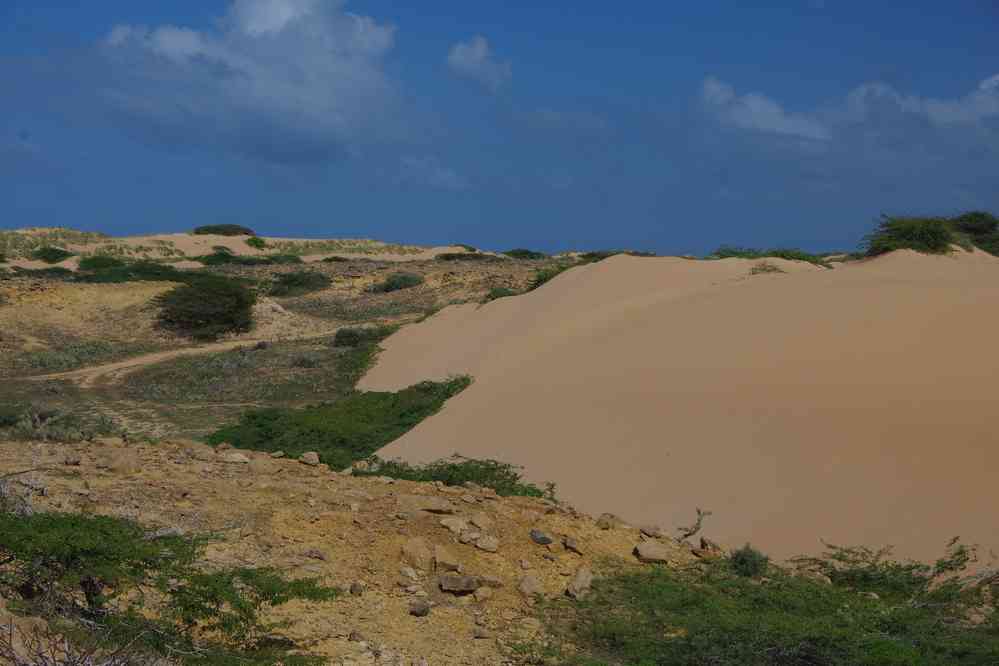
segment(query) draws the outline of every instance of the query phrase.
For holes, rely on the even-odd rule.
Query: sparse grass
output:
[[[796,248],[776,248],[764,250],[731,246],[721,246],[711,254],[709,258],[721,259],[730,258],[760,259],[771,258],[780,258],[788,260],[803,261],[827,268],[831,268],[830,264],[822,255],[810,253]]]
[[[468,244],[461,243],[457,243],[452,245],[455,247],[459,247],[465,250],[470,253],[478,253],[479,249],[475,247]]]
[[[81,414],[53,408],[38,407],[34,405],[15,403],[0,409],[0,438],[15,441],[36,441],[69,442],[91,441],[94,437],[120,434],[123,430],[114,420],[103,414],[94,414],[91,409],[86,420]]]
[[[348,258],[340,256],[332,255],[334,256],[329,256],[322,259],[321,262],[326,263],[346,263],[350,261]]]
[[[765,260],[754,265],[750,270],[750,275],[769,274],[775,274],[785,273],[785,271],[778,266]]]
[[[366,239],[328,239],[326,240],[298,240],[292,241],[272,240],[270,244],[277,252],[285,254],[302,255],[311,255],[336,253],[357,254],[386,254],[403,255],[416,254],[422,252],[424,248],[395,244],[389,244]]]
[[[533,484],[525,482],[522,477],[522,468],[514,465],[493,460],[472,459],[456,456],[452,458],[437,461],[426,465],[411,465],[403,461],[387,461],[374,457],[368,459],[369,466],[367,470],[361,471],[355,470],[354,474],[364,476],[385,476],[404,480],[430,482],[440,481],[449,486],[461,486],[467,483],[472,483],[495,490],[499,496],[508,496],[553,497],[555,487],[551,484],[546,491]]]
[[[515,259],[528,260],[538,260],[547,259],[549,256],[544,253],[523,248],[515,248],[502,253],[505,255]]]
[[[278,274],[269,292],[269,296],[282,297],[292,297],[299,296],[328,288],[332,283],[332,279],[325,274],[313,271],[298,271],[290,273]]]
[[[462,377],[443,382],[424,382],[397,392],[359,392],[350,394],[332,404],[298,409],[271,408],[246,412],[237,425],[224,428],[211,435],[208,440],[212,444],[227,442],[239,448],[267,451],[281,450],[294,457],[308,451],[318,452],[323,462],[334,468],[345,468],[355,461],[366,459],[383,446],[398,438],[425,418],[437,412],[445,401],[469,385],[470,379]]]
[[[108,235],[94,232],[83,232],[65,228],[53,228],[42,231],[0,231],[0,252],[11,258],[29,258],[34,250],[47,246],[62,246],[80,244],[91,244],[109,240]]]
[[[233,224],[218,224],[216,225],[206,225],[197,227],[191,232],[196,235],[211,235],[234,236],[256,236],[253,230],[241,225]]]
[[[328,320],[357,323],[396,319],[409,316],[425,314],[435,308],[426,304],[405,300],[387,300],[358,298],[350,299],[332,299],[320,297],[298,299],[284,305],[289,310]]]
[[[894,217],[884,216],[875,231],[864,238],[867,256],[876,256],[900,249],[909,249],[928,254],[943,254],[951,251],[951,245],[958,241],[949,222],[942,218]]]
[[[100,363],[116,356],[115,346],[109,342],[100,340],[72,342],[61,345],[57,349],[29,351],[24,352],[17,357],[20,366],[26,369],[41,371],[45,373],[65,371],[88,365]]]
[[[49,264],[57,264],[75,255],[71,252],[62,248],[51,246],[43,246],[33,251],[31,257],[36,260],[42,261]]]
[[[402,272],[397,272],[389,275],[384,281],[375,284],[370,287],[371,293],[387,293],[415,287],[424,283],[424,278],[420,275],[412,273]]]
[[[852,555],[839,561],[835,552],[816,559],[833,580],[832,584],[771,567],[765,579],[741,576],[736,561],[723,559],[706,565],[705,571],[659,569],[617,572],[595,583],[593,593],[578,603],[556,602],[542,612],[563,650],[561,663],[594,666],[601,664],[696,664],[724,666],[922,666],[981,665],[999,663],[999,618],[994,613],[976,625],[968,617],[986,606],[996,584],[962,577],[968,551],[953,547],[945,557],[933,565],[870,560],[865,552],[846,548]]]

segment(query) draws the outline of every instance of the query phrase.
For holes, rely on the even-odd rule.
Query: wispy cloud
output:
[[[510,62],[497,60],[491,50],[488,40],[480,34],[465,42],[459,42],[453,45],[447,57],[447,62],[452,71],[461,76],[472,79],[482,84],[495,94],[512,79],[512,66]]]
[[[400,169],[398,181],[402,183],[421,186],[450,191],[460,191],[468,189],[469,185],[465,178],[452,168],[443,165],[433,156],[403,156],[400,161]]]
[[[831,138],[830,130],[819,120],[804,114],[787,112],[778,101],[760,93],[750,93],[739,95],[732,86],[713,77],[708,77],[702,84],[701,97],[706,107],[722,122],[742,129],[815,140],[827,140]]]

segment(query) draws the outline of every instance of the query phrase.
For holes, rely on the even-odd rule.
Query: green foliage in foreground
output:
[[[197,227],[191,232],[196,235],[200,235],[247,236],[256,236],[253,230],[247,227],[235,224],[217,224],[215,225],[206,225]]]
[[[613,575],[597,582],[591,594],[575,606],[559,602],[544,610],[549,625],[562,642],[578,647],[563,663],[593,666],[600,664],[750,666],[920,666],[985,665],[999,663],[999,617],[993,614],[977,624],[968,620],[997,590],[997,583],[962,577],[970,550],[953,543],[949,554],[932,566],[887,560],[885,551],[839,548],[807,562],[832,579],[832,584],[773,568],[763,580],[737,574],[735,561],[723,560],[710,564],[705,571],[677,571],[661,568]]]
[[[256,301],[256,295],[244,286],[233,281],[218,277],[214,279],[203,279],[180,286],[156,298],[156,302],[161,307],[159,318],[161,325],[198,340],[213,340],[226,333],[248,331],[252,326],[252,308]]]
[[[802,261],[829,268],[830,264],[823,256],[806,252],[796,248],[776,248],[765,250],[727,246],[721,246],[711,254],[711,258],[723,259],[728,258],[744,258],[749,259],[780,258],[790,260]]]
[[[276,276],[274,283],[269,291],[269,295],[279,297],[290,297],[299,296],[328,288],[332,283],[332,279],[325,274],[312,271],[295,271],[295,272],[280,274]]]
[[[294,645],[276,646],[267,638],[271,627],[259,621],[261,611],[298,599],[320,602],[334,599],[338,592],[311,579],[288,581],[274,570],[245,568],[205,571],[196,567],[204,543],[171,534],[147,533],[139,524],[119,518],[58,513],[15,514],[0,509],[0,590],[17,611],[39,617],[59,626],[68,637],[98,638],[109,653],[126,646],[132,654],[168,657],[184,665],[307,663],[311,660],[288,653]],[[212,639],[201,639],[206,628]]]
[[[367,459],[377,450],[401,436],[427,417],[437,412],[447,399],[457,394],[470,384],[468,377],[458,377],[445,382],[423,382],[397,392],[354,392],[331,404],[295,409],[270,408],[250,411],[244,414],[237,425],[224,428],[211,435],[208,440],[212,444],[227,442],[239,448],[267,451],[283,451],[293,457],[309,451],[319,452],[321,461],[337,469],[349,467],[354,461]]]
[[[364,471],[354,471],[355,475],[382,476],[405,480],[429,482],[441,481],[449,486],[461,486],[468,482],[494,489],[499,496],[520,496],[541,497],[554,494],[554,486],[550,486],[547,491],[522,480],[522,468],[510,464],[492,460],[469,459],[456,456],[424,465],[411,465],[403,461],[386,461],[375,457],[369,458],[369,468]]]
[[[372,285],[370,291],[376,293],[386,293],[414,287],[424,283],[424,278],[416,274],[403,272],[396,272],[388,276],[383,282]]]
[[[75,254],[64,249],[52,246],[43,246],[33,251],[31,255],[32,258],[46,263],[53,264],[59,263],[73,256]]]

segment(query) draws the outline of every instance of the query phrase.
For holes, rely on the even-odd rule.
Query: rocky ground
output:
[[[513,648],[520,643],[544,641],[543,629],[534,612],[538,597],[585,596],[594,575],[652,561],[678,567],[695,559],[690,549],[656,527],[634,528],[607,514],[596,519],[544,498],[498,497],[491,489],[408,482],[336,472],[310,459],[296,460],[182,440],[132,445],[116,437],[78,444],[0,442],[0,476],[32,468],[36,471],[11,477],[6,485],[29,500],[34,509],[96,513],[136,519],[151,528],[217,536],[206,551],[206,565],[274,566],[292,577],[316,576],[345,590],[338,600],[326,604],[293,603],[280,608],[271,619],[289,620],[285,635],[334,664],[477,665],[517,663]]]

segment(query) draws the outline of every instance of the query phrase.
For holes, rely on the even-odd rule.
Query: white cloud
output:
[[[477,35],[467,42],[459,42],[453,45],[448,55],[447,62],[451,69],[457,74],[477,81],[485,86],[495,93],[512,78],[512,67],[509,61],[498,61],[491,52],[487,39],[481,35]]]
[[[760,93],[737,94],[732,86],[709,76],[703,83],[701,94],[703,102],[724,123],[743,129],[816,140],[827,140],[831,138],[830,130],[819,120],[808,115],[788,112],[776,101]]]
[[[395,28],[367,17],[345,12],[343,0],[234,0],[214,29],[200,30],[169,25],[151,27],[116,25],[104,40],[105,52],[115,69],[115,84],[108,94],[118,107],[134,118],[156,126],[156,131],[195,142],[222,141],[239,150],[278,160],[319,159],[343,149],[345,144],[379,136],[378,124],[392,104],[394,92],[380,61],[393,47]]]
[[[401,182],[452,191],[460,191],[468,188],[468,183],[458,172],[451,168],[442,165],[434,156],[406,156],[400,159],[400,168],[399,181]]]
[[[952,99],[941,99],[904,95],[886,84],[876,82],[862,85],[850,92],[847,99],[847,110],[855,120],[867,119],[879,105],[891,105],[906,113],[922,116],[937,126],[973,125],[992,118],[999,118],[999,73],[982,81],[976,89],[961,97]]]

